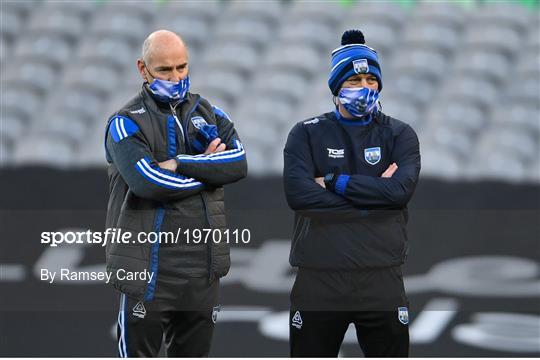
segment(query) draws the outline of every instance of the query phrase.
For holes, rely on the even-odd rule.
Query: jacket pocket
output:
[[[298,232],[298,244],[292,244],[297,247],[295,255],[302,253],[301,260],[297,261],[300,265],[317,267],[354,269],[368,267],[384,267],[400,265],[403,261],[403,254],[405,250],[405,242],[403,225],[396,219],[401,214],[385,214],[381,216],[368,216],[359,221],[339,223],[320,221],[312,221],[308,232],[304,235],[301,228]]]
[[[387,259],[393,265],[403,262],[404,254],[406,248],[405,225],[404,226],[402,215],[400,214],[393,215],[381,221],[376,221],[370,226],[372,230],[376,244],[374,244],[374,248],[379,249],[382,257],[387,255]]]

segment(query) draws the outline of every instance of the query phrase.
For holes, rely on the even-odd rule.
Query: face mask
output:
[[[149,86],[149,88],[156,98],[161,101],[167,103],[183,99],[186,95],[189,89],[190,83],[188,75],[184,78],[177,82],[173,82],[165,80],[155,79],[153,81]]]
[[[358,118],[369,114],[376,108],[379,97],[379,91],[363,87],[358,88],[342,88],[338,94],[338,100],[351,115]]]

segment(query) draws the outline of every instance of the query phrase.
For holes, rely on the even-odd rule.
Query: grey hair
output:
[[[145,64],[148,64],[149,60],[149,56],[150,50],[151,41],[149,37],[145,39],[142,46],[142,51],[141,55],[142,59]]]

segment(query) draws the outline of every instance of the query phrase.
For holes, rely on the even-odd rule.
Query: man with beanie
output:
[[[291,294],[290,329],[290,356],[295,357],[336,357],[350,322],[355,326],[360,347],[367,357],[407,357],[409,352],[408,312],[409,304],[404,290],[402,269],[408,250],[406,224],[408,219],[407,204],[414,192],[420,172],[419,142],[415,132],[408,124],[382,113],[378,98],[383,86],[381,68],[376,51],[366,45],[363,34],[358,30],[349,30],[343,34],[341,46],[332,52],[332,61],[328,84],[334,98],[335,110],[300,122],[290,131],[284,151],[284,186],[288,204],[295,212],[295,222],[290,257],[291,265],[299,268]]]
[[[129,232],[132,242],[107,242],[106,255],[107,271],[112,277],[110,283],[118,290],[120,301],[117,332],[118,352],[121,357],[157,357],[164,339],[167,356],[178,357],[208,356],[214,326],[219,309],[218,294],[219,279],[228,273],[230,263],[228,243],[212,240],[196,241],[189,235],[195,230],[212,229],[225,230],[224,185],[240,180],[248,174],[245,152],[233,124],[226,113],[200,96],[189,91],[188,49],[179,36],[167,30],[159,30],[149,35],[143,45],[142,56],[137,62],[139,72],[144,83],[139,93],[110,117],[106,127],[105,142],[110,184],[106,227],[120,228],[124,234]],[[163,233],[175,235],[174,239],[156,236]],[[150,274],[144,278],[132,276],[138,274]]]

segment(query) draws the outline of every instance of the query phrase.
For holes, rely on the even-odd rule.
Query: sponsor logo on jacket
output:
[[[328,157],[333,158],[344,158],[344,149],[335,149],[327,148],[328,152]]]

